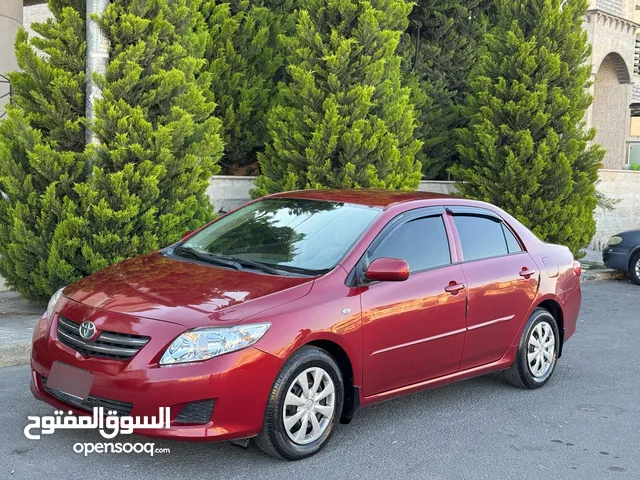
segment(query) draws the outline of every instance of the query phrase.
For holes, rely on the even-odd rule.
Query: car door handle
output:
[[[529,269],[525,267],[520,271],[519,275],[527,279],[536,273],[536,271],[534,270]]]
[[[453,295],[457,295],[460,291],[465,289],[465,285],[452,281],[446,288],[445,286],[445,291]]]

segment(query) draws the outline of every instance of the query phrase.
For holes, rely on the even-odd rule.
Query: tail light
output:
[[[579,261],[574,260],[573,264],[573,268],[575,273],[578,277],[580,277],[582,272],[581,265]]]

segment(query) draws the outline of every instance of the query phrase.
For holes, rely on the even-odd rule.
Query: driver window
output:
[[[369,262],[384,257],[402,259],[408,262],[411,273],[451,264],[451,259],[449,245],[444,222],[441,215],[421,218],[407,222],[394,231],[381,242],[369,256]]]

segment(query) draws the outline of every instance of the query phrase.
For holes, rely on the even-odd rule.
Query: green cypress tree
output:
[[[459,150],[462,164],[453,167],[452,172],[461,183],[458,187],[464,195],[499,205],[520,220],[544,240],[567,245],[576,254],[588,244],[595,232],[594,210],[597,203],[595,185],[603,152],[599,146],[590,144],[595,132],[585,130],[584,115],[592,99],[586,89],[589,85],[591,68],[586,61],[590,53],[590,45],[582,26],[588,0],[497,0],[498,24],[487,37],[487,50],[479,61],[464,109],[464,115],[470,119],[470,125],[459,132]]]
[[[277,16],[268,8],[252,4],[247,0],[237,0],[231,3],[221,3],[217,0],[208,0],[204,7],[204,15],[208,26],[209,40],[205,56],[212,79],[211,87],[218,105],[216,111],[222,121],[224,131],[225,153],[222,161],[224,174],[252,174],[258,171],[257,152],[263,149],[267,136],[265,116],[276,89],[276,74],[283,64],[283,58],[279,52],[277,40],[279,34]]]
[[[201,13],[202,0],[113,0],[98,23],[110,41],[110,61],[105,78],[96,78],[102,90],[102,99],[96,102],[94,131],[101,143],[87,148],[87,158],[92,165],[92,173],[86,182],[74,186],[79,198],[77,204],[67,203],[60,223],[55,233],[53,245],[59,270],[73,272],[79,277],[93,272],[125,258],[153,250],[179,239],[185,231],[200,226],[212,217],[212,208],[206,195],[209,178],[220,170],[217,163],[223,151],[220,135],[220,121],[212,115],[215,105],[210,88],[210,75],[201,73],[205,64],[203,57],[207,41],[206,25]]]
[[[465,119],[459,113],[459,107],[469,89],[470,73],[478,59],[483,36],[486,31],[488,0],[418,0],[409,17],[409,26],[402,45],[403,61],[406,82],[411,88],[419,120],[415,136],[424,142],[422,156],[424,177],[430,179],[447,179],[447,168],[456,162],[457,154],[455,143],[451,141],[451,131],[465,126]]]
[[[19,30],[15,44],[16,57],[21,71],[9,74],[14,91],[13,105],[7,107],[7,115],[0,125],[0,191],[5,192],[6,200],[0,199],[0,273],[9,285],[30,299],[42,299],[75,277],[57,269],[52,257],[52,242],[55,230],[62,216],[65,203],[74,201],[77,195],[73,188],[75,182],[84,180],[84,173],[85,51],[84,0],[50,0],[48,5],[54,17],[43,23],[32,23],[32,29],[40,35],[29,38],[25,30]]]
[[[403,0],[303,0],[298,4],[296,33],[286,41],[288,81],[279,83],[279,103],[270,110],[267,123],[270,139],[264,154],[259,155],[262,174],[257,180],[253,195],[300,188],[342,187],[416,188],[421,176],[421,166],[415,157],[421,145],[413,136],[415,122],[409,89],[401,87],[400,57],[396,53],[401,34],[406,28],[411,5]]]

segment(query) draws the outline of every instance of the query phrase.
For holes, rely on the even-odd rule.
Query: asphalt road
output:
[[[462,479],[640,479],[640,353],[637,340],[640,336],[640,288],[623,281],[602,281],[583,285],[584,300],[577,333],[566,345],[564,354],[550,383],[538,391],[523,391],[504,384],[494,376],[483,377],[381,404],[360,411],[350,425],[340,426],[327,448],[316,456],[300,462],[290,463],[269,458],[252,445],[247,451],[228,444],[169,442],[125,436],[118,441],[153,441],[156,447],[170,447],[171,453],[152,457],[142,454],[95,454],[85,457],[72,451],[75,442],[103,442],[102,437],[95,431],[60,431],[39,440],[27,440],[22,433],[29,415],[48,415],[52,409],[32,398],[28,388],[28,366],[0,368],[0,478],[96,479],[101,478],[198,478],[221,479],[252,478],[305,479],[379,478]]]

